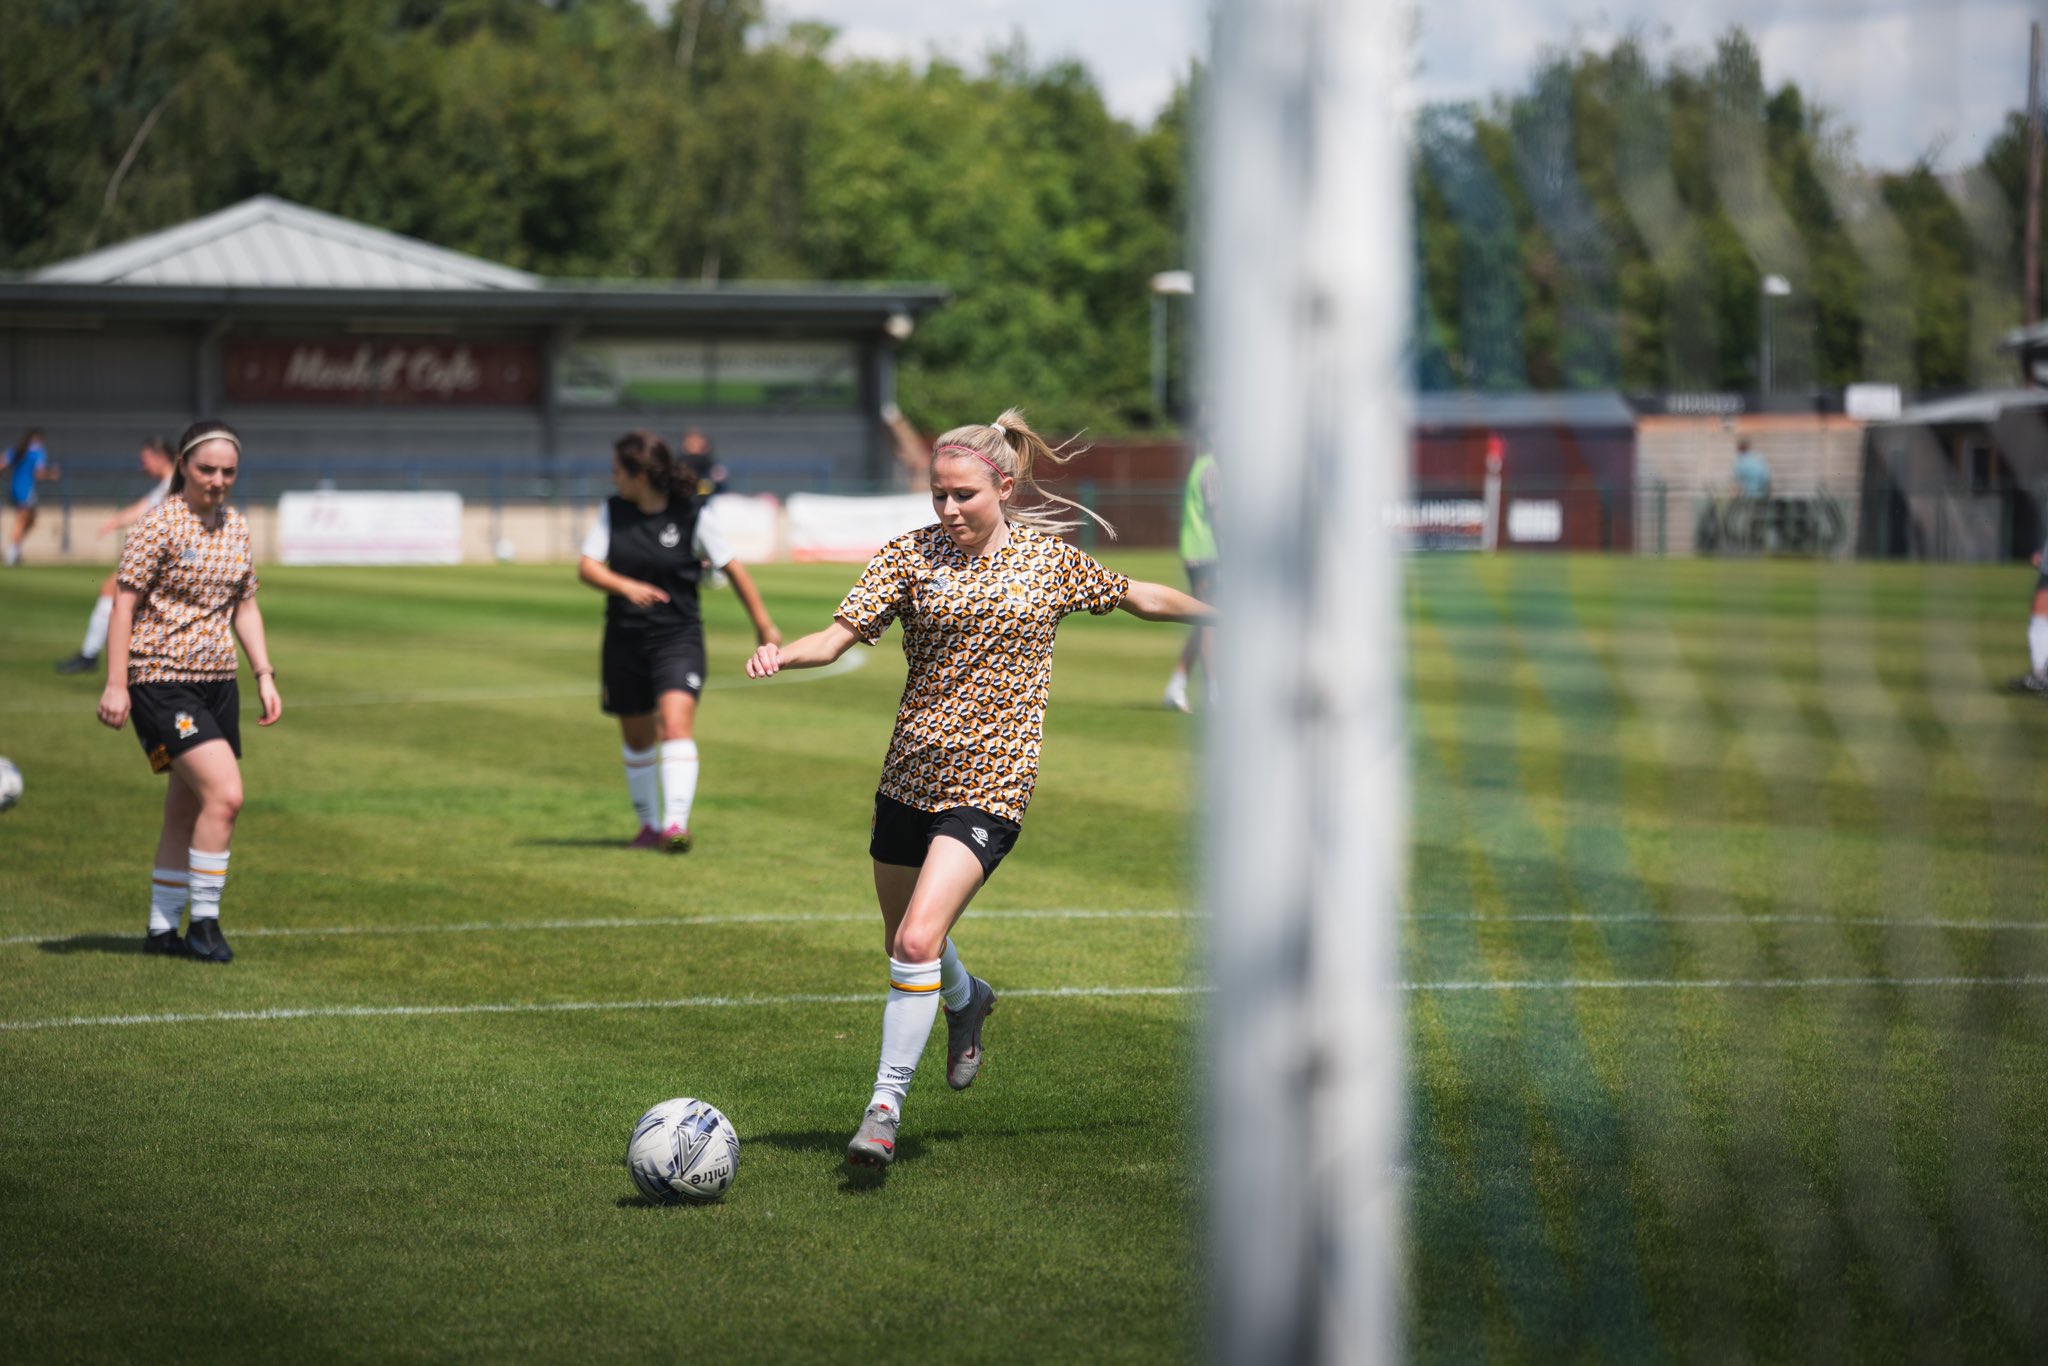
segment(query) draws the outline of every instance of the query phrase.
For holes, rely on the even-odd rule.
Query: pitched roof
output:
[[[542,283],[535,275],[261,194],[199,219],[42,268],[28,277],[35,282],[269,288],[533,290]]]

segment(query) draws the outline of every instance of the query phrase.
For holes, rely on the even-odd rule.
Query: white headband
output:
[[[998,422],[990,424],[993,430],[1002,438],[1006,440],[1009,434],[1009,430]]]
[[[200,433],[184,444],[178,453],[178,458],[183,458],[200,445],[213,440],[223,440],[234,446],[238,453],[241,449],[239,441],[233,434],[223,429],[213,429]]]

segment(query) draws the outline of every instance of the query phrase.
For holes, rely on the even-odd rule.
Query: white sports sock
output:
[[[945,1007],[956,1012],[965,1008],[972,1000],[972,979],[948,937],[945,942],[940,964],[941,994]]]
[[[677,827],[687,831],[699,773],[699,760],[696,742],[692,740],[664,741],[660,747],[660,770],[664,801],[662,829]]]
[[[181,868],[153,868],[149,919],[149,929],[151,934],[177,930],[188,892],[188,871]]]
[[[91,615],[80,653],[87,658],[97,658],[104,648],[106,643],[110,618],[115,599],[110,596],[100,596]]]
[[[2048,616],[2033,616],[2030,621],[2028,636],[2029,647],[2034,671],[2039,674],[2048,675]]]
[[[656,766],[657,751],[653,748],[638,750],[622,745],[622,755],[631,801],[641,826],[657,828],[658,809],[660,804],[659,775]]]
[[[190,917],[193,921],[219,917],[221,899],[228,869],[229,851],[212,852],[202,851],[195,846],[189,852]]]
[[[908,964],[891,957],[889,961],[890,986],[884,1012],[880,1062],[871,1104],[888,1104],[900,1112],[935,1022],[940,1002],[940,963]]]

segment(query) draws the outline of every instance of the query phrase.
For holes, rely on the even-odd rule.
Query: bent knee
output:
[[[243,805],[244,796],[241,784],[235,783],[207,793],[202,807],[206,813],[232,821],[237,817]]]
[[[942,932],[934,934],[924,931],[905,928],[898,933],[892,955],[901,963],[923,964],[939,960],[943,954],[946,935]]]

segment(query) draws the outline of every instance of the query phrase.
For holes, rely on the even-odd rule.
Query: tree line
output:
[[[0,14],[0,269],[27,269],[267,193],[553,277],[934,280],[956,294],[907,344],[899,386],[912,420],[938,428],[1023,400],[1050,429],[1120,432],[1171,423],[1151,396],[1148,278],[1196,262],[1189,222],[1198,71],[1145,128],[1113,117],[1089,72],[1072,61],[1037,62],[1020,42],[974,70],[951,61],[881,62],[840,57],[824,25],[767,23],[760,0],[676,0],[662,17],[631,0],[13,0]],[[1937,390],[1998,379],[1994,338],[2017,321],[2024,138],[2017,114],[1965,175],[1939,176],[1928,164],[1874,177],[1855,168],[1846,131],[1789,85],[1766,90],[1753,43],[1733,29],[1706,61],[1654,61],[1641,44],[1545,56],[1525,88],[1477,105],[1425,109],[1415,140],[1416,369],[1425,388],[1755,388],[1761,309],[1772,307],[1774,386],[1788,392],[1867,379]],[[1765,304],[1764,275],[1783,275],[1792,293]]]

